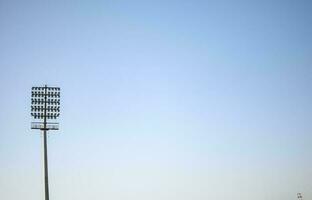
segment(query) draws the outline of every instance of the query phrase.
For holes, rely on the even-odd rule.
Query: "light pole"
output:
[[[54,120],[58,118],[60,114],[60,87],[49,87],[48,88],[46,84],[44,87],[32,87],[31,96],[31,116],[37,121],[31,123],[31,129],[37,129],[42,130],[43,135],[44,153],[44,180],[45,196],[45,200],[49,200],[49,195],[48,174],[48,164],[47,141],[47,130],[59,130],[59,124],[55,122],[48,122],[48,120]]]

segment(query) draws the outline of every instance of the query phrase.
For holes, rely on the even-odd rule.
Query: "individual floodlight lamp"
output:
[[[60,115],[60,87],[49,87],[48,88],[46,84],[44,87],[32,87],[31,94],[31,116],[37,121],[31,123],[31,129],[37,129],[42,130],[43,135],[44,153],[44,180],[45,196],[45,200],[49,200],[49,196],[48,173],[48,165],[47,142],[47,130],[59,130],[59,124],[55,121]]]
[[[303,197],[301,193],[297,193],[297,196],[298,200],[303,200]]]

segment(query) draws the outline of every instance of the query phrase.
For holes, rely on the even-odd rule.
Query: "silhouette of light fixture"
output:
[[[45,200],[49,200],[49,195],[48,174],[48,165],[47,142],[47,130],[59,130],[59,125],[56,121],[51,122],[47,120],[56,120],[60,115],[60,87],[49,87],[48,88],[46,84],[44,87],[32,87],[31,94],[31,116],[37,121],[31,123],[31,129],[37,129],[41,130],[43,134],[44,152],[44,180],[45,196]]]

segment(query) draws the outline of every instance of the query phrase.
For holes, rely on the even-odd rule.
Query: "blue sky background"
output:
[[[49,135],[50,199],[137,200],[194,200],[215,199],[248,200],[294,200],[297,192],[302,192],[305,199],[312,199],[312,125],[311,121],[312,107],[312,38],[312,2],[305,0],[219,1],[93,1],[31,1],[0,0],[0,124],[0,199],[9,200],[25,199],[38,200],[43,198],[41,138],[39,132],[30,130],[30,92],[32,86],[48,85],[62,87],[60,130]]]

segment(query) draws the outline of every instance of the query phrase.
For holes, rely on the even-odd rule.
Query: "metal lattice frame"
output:
[[[45,117],[48,119],[55,119],[59,117],[60,107],[60,88],[56,87],[49,87],[45,86],[47,87],[32,87],[32,94],[31,105],[32,103],[31,110],[31,115],[36,119],[44,119]],[[46,115],[44,114],[46,111]]]

